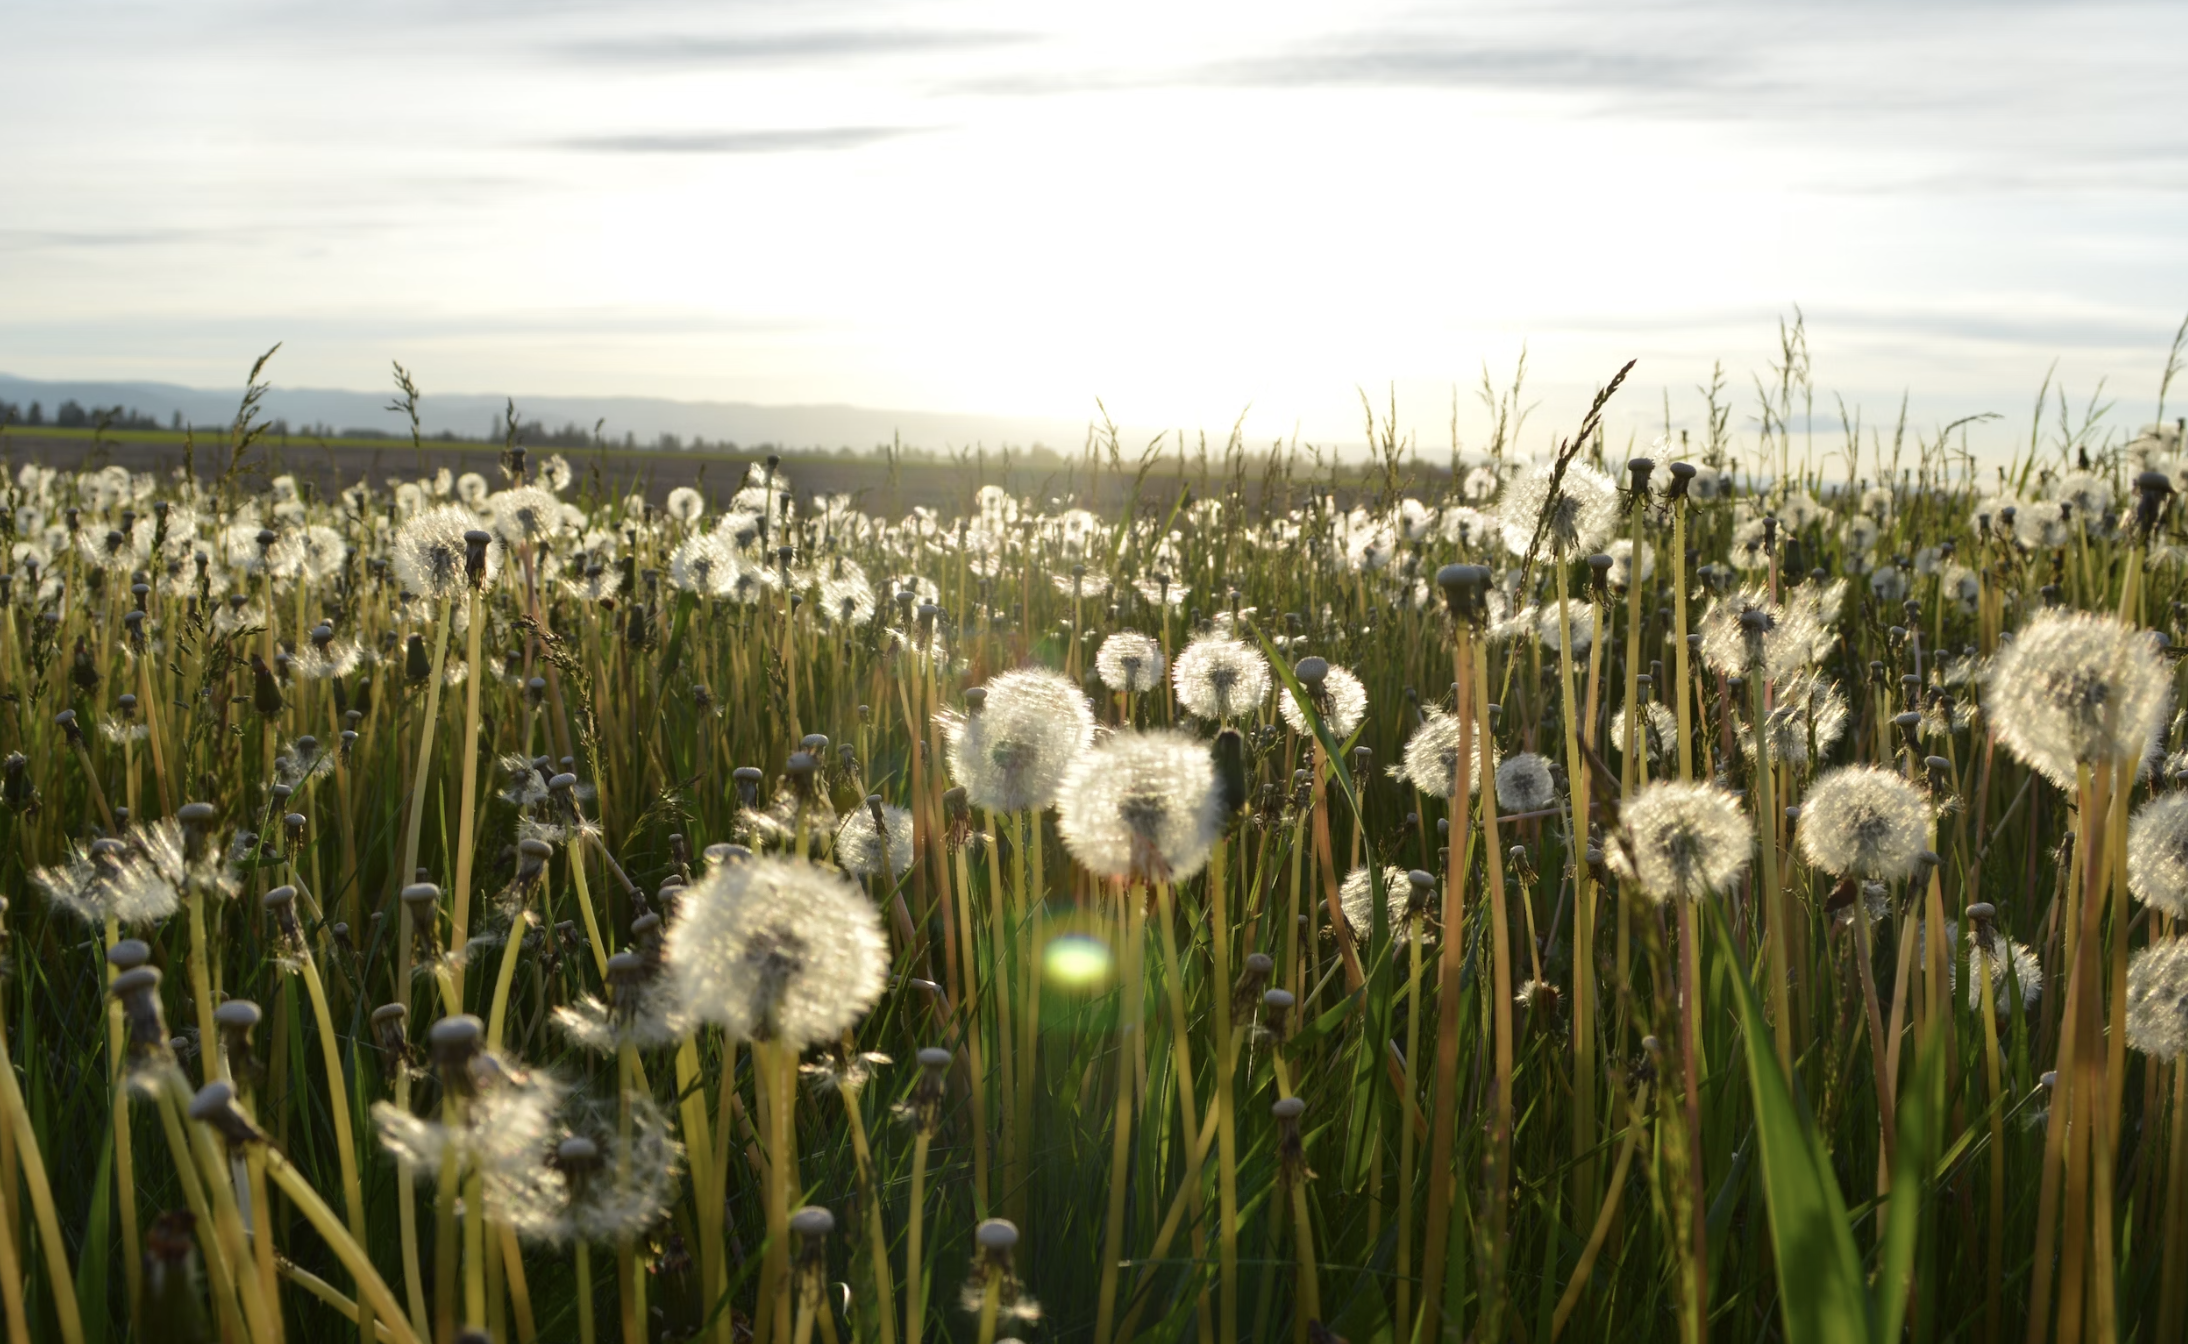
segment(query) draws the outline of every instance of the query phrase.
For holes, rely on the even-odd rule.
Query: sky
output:
[[[1795,305],[1807,320],[1820,438],[1839,434],[1838,397],[1887,434],[1904,392],[1917,430],[1985,410],[2005,417],[1980,432],[2025,442],[2035,393],[2053,366],[2078,418],[2101,378],[2123,431],[2151,417],[2167,348],[2188,307],[2188,126],[2178,91],[2188,6],[1916,3],[1258,4],[542,3],[140,5],[10,0],[0,21],[0,371],[28,377],[141,379],[226,387],[278,339],[277,383],[379,389],[398,358],[432,391],[625,395],[1050,417],[1337,442],[1362,438],[1362,391],[1429,450],[1485,433],[1476,388],[1528,358],[1532,437],[1570,426],[1612,370],[1639,361],[1611,416],[1615,433],[1700,424],[1699,387],[1721,361],[1742,430]]]

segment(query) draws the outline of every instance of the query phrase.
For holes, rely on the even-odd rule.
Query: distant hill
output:
[[[644,447],[693,445],[865,451],[899,438],[907,446],[940,449],[973,445],[1027,447],[1040,444],[1068,453],[1083,445],[1087,425],[1065,420],[873,409],[841,405],[783,406],[634,397],[522,396],[515,399],[519,419],[553,432],[573,425],[589,435],[597,422],[609,442]],[[0,399],[25,417],[35,402],[46,425],[55,424],[61,408],[70,402],[86,411],[120,408],[157,424],[227,425],[234,416],[241,389],[216,390],[153,382],[43,381],[0,373]],[[351,431],[408,436],[407,420],[389,407],[390,394],[277,386],[262,403],[266,419],[285,421],[291,433],[333,437]],[[507,400],[503,395],[429,393],[418,404],[425,435],[498,440]]]

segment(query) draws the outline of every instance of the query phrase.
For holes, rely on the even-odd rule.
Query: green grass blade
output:
[[[1789,1344],[1863,1344],[1876,1338],[1862,1267],[1840,1191],[1825,1152],[1805,1112],[1791,1092],[1777,1062],[1768,1025],[1763,1018],[1718,908],[1704,901],[1703,914],[1710,924],[1739,1016],[1755,1117],[1757,1146],[1785,1330]]]

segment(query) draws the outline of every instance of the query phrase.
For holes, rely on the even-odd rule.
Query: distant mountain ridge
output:
[[[653,447],[669,434],[685,445],[702,438],[708,445],[866,451],[895,438],[910,446],[938,449],[966,446],[1044,446],[1070,453],[1083,443],[1087,425],[1061,419],[872,409],[846,405],[770,405],[641,397],[546,396],[516,396],[518,418],[556,429],[572,423],[588,430],[602,420],[601,434],[613,442]],[[33,380],[0,372],[0,398],[26,415],[35,401],[49,426],[66,401],[88,409],[131,409],[167,426],[177,414],[190,425],[227,425],[233,419],[242,392],[147,381]],[[261,403],[264,417],[287,421],[293,432],[364,430],[399,436],[409,431],[404,415],[389,408],[392,393],[286,387],[276,384]],[[429,392],[418,403],[424,434],[496,439],[508,399],[503,394]]]

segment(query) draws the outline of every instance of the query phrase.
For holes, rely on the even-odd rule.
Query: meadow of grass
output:
[[[1238,445],[1166,463],[1100,440],[1036,497],[963,478],[956,507],[889,513],[868,496],[801,490],[795,462],[668,493],[513,444],[473,471],[302,484],[268,469],[255,394],[186,472],[18,464],[0,488],[0,894],[0,1308],[11,1340],[980,1340],[2180,1340],[2188,1304],[2188,722],[2179,700],[2188,467],[2176,421],[2121,433],[2049,400],[2009,464],[1977,465],[1962,427],[1812,434],[1793,341],[1744,434],[1714,386],[1703,431],[1614,452],[1593,413],[1534,461],[1510,438],[1428,470],[1378,418],[1370,468]]]

